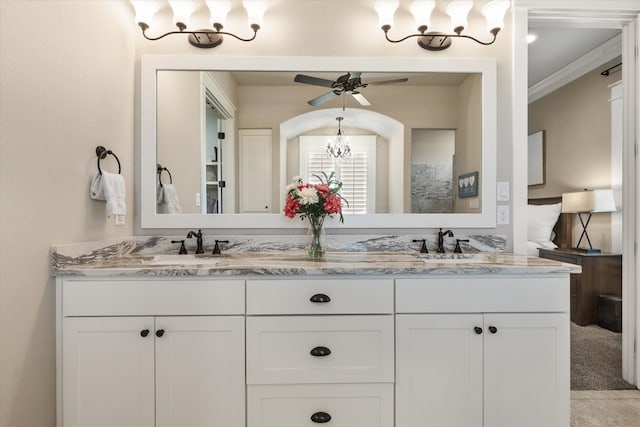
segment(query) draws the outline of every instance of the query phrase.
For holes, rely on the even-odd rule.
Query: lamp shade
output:
[[[206,4],[209,10],[210,14],[210,20],[211,24],[219,24],[224,26],[228,12],[231,10],[231,0],[206,0]]]
[[[609,189],[599,189],[597,190],[590,190],[578,192],[567,193],[563,193],[562,198],[562,213],[579,213],[610,212],[615,212],[616,208],[613,195],[613,190]]]
[[[255,24],[261,27],[263,26],[263,18],[265,13],[268,6],[267,1],[263,0],[243,0],[243,5],[247,12],[248,18],[248,23],[250,26]]]
[[[483,7],[482,12],[486,19],[487,23],[487,31],[491,32],[496,29],[501,30],[504,26],[504,16],[510,5],[510,1],[506,0],[494,0]]]
[[[393,22],[394,16],[396,10],[399,6],[399,0],[377,0],[374,5],[375,10],[378,14],[380,28],[386,25],[393,26]]]
[[[436,3],[434,0],[415,0],[411,5],[410,10],[415,19],[416,28],[420,29],[422,27],[430,27],[431,23],[431,14],[435,7]]]
[[[173,12],[174,16],[173,20],[175,24],[181,23],[188,26],[189,20],[191,16],[195,9],[195,3],[191,0],[168,0],[169,4]]]
[[[457,33],[461,31],[467,27],[467,18],[469,13],[473,6],[473,0],[454,0],[448,5],[446,9],[446,13],[450,16],[451,22],[451,27],[453,31]]]
[[[158,5],[156,0],[130,0],[134,8],[136,16],[135,17],[135,23],[141,23],[150,24],[153,16],[158,9]]]

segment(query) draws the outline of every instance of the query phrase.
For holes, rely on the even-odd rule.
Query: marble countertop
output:
[[[414,251],[328,252],[323,261],[312,261],[303,249],[290,251],[233,252],[222,255],[194,255],[134,254],[128,253],[107,257],[76,258],[74,262],[52,261],[51,272],[55,276],[109,277],[184,276],[266,276],[311,275],[421,275],[547,274],[580,273],[579,266],[539,258],[492,252],[485,252],[461,254],[419,254]]]

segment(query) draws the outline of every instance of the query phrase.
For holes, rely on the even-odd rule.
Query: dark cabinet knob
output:
[[[310,299],[311,302],[316,303],[326,303],[331,301],[330,297],[328,295],[324,294],[314,294]]]
[[[140,335],[143,337],[147,337],[150,331],[148,330],[150,329],[145,329],[141,331],[140,330]]]
[[[494,326],[489,326],[489,328],[488,328],[491,333],[494,334],[497,332],[497,328]]]
[[[476,334],[482,334],[483,330],[481,327],[474,327],[474,330]]]
[[[155,334],[156,334],[157,337],[162,337],[164,335],[165,331],[164,329],[160,329],[158,330],[157,330]]]
[[[327,356],[331,354],[331,350],[329,348],[322,346],[318,346],[309,351],[312,356],[320,357]]]
[[[324,412],[316,412],[310,417],[312,422],[319,423],[326,423],[330,421],[331,417],[328,413]]]

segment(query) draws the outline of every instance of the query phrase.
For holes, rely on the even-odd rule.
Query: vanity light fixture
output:
[[[173,22],[179,30],[167,32],[156,37],[151,37],[146,34],[150,26],[151,19],[158,9],[158,0],[130,0],[136,12],[136,22],[141,29],[143,35],[147,40],[154,41],[159,40],[167,36],[177,34],[186,34],[191,45],[200,48],[213,48],[220,45],[223,41],[223,35],[227,35],[242,41],[248,42],[255,39],[258,31],[263,24],[263,16],[267,6],[267,0],[243,0],[243,5],[247,13],[249,25],[253,31],[253,35],[247,39],[223,30],[226,17],[231,8],[231,0],[205,0],[210,13],[210,21],[213,29],[207,29],[187,30],[187,24],[196,7],[196,2],[192,0],[168,0],[174,16]]]
[[[482,8],[482,14],[486,17],[488,31],[493,37],[490,41],[484,42],[475,37],[461,33],[467,26],[467,17],[474,4],[473,0],[454,0],[447,5],[446,12],[449,16],[451,21],[451,31],[448,33],[429,31],[431,15],[436,6],[436,0],[416,0],[412,2],[410,10],[414,17],[418,33],[412,34],[396,40],[389,38],[388,32],[393,25],[393,19],[395,12],[399,6],[399,0],[376,0],[374,7],[378,14],[380,26],[384,33],[387,40],[392,43],[398,43],[416,37],[419,46],[427,50],[436,51],[447,49],[451,44],[453,38],[464,38],[472,40],[482,45],[490,45],[494,43],[498,33],[504,26],[504,16],[510,5],[510,0],[492,0]]]
[[[335,117],[338,122],[338,129],[337,134],[335,138],[330,138],[326,150],[327,154],[331,157],[338,159],[342,158],[343,159],[351,157],[351,149],[349,145],[349,141],[344,138],[341,131],[340,123],[345,118],[341,117]]]

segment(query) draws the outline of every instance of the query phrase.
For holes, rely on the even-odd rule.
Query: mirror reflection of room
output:
[[[174,187],[180,199],[183,213],[217,214],[222,213],[280,213],[281,184],[297,174],[307,180],[320,171],[335,172],[345,184],[345,196],[350,204],[347,214],[387,213],[480,213],[481,188],[475,200],[459,200],[454,184],[458,175],[481,170],[482,158],[481,74],[477,73],[361,73],[361,82],[386,82],[376,86],[358,88],[359,95],[348,92],[326,96],[332,90],[295,81],[296,73],[256,72],[211,72],[162,70],[157,72],[157,162],[171,166]],[[431,159],[420,141],[429,133],[446,131],[454,136],[446,163],[436,151]],[[336,140],[339,131],[351,149],[350,157],[337,159],[327,153],[327,147]],[[338,79],[345,73],[307,73],[320,79]]]

